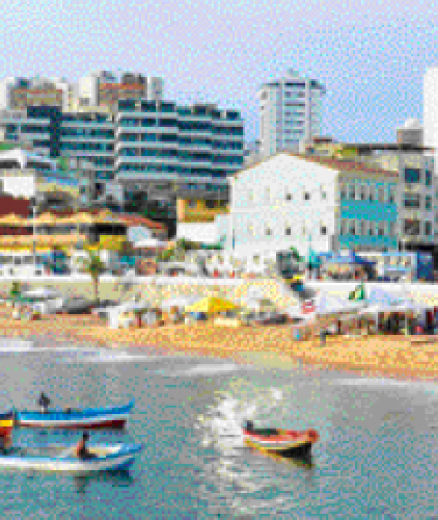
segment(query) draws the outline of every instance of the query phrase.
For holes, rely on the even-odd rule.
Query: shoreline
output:
[[[84,344],[105,349],[132,348],[146,351],[160,355],[184,355],[192,357],[206,357],[231,360],[240,364],[254,364],[263,368],[277,367],[285,370],[300,366],[310,370],[336,370],[363,376],[375,376],[418,381],[438,381],[438,339],[434,342],[414,342],[403,336],[374,336],[360,337],[328,336],[326,346],[320,346],[318,338],[305,341],[292,340],[290,325],[281,325],[246,327],[236,329],[218,326],[208,322],[203,322],[190,325],[182,324],[151,328],[145,327],[138,329],[110,329],[98,317],[87,315],[49,315],[40,320],[27,322],[13,319],[11,309],[0,307],[0,335],[4,338]]]

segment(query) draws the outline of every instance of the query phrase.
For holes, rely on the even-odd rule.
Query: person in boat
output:
[[[78,443],[76,447],[76,454],[78,458],[83,459],[89,459],[96,458],[97,456],[89,451],[87,445],[87,440],[88,442],[90,436],[88,432],[84,432],[82,437],[80,441]]]
[[[4,455],[10,454],[12,450],[13,444],[11,435],[6,435],[8,436],[1,436],[0,439],[0,453]]]
[[[243,426],[245,430],[249,432],[253,432],[254,430],[254,425],[253,421],[247,420],[245,420]]]
[[[48,411],[48,409],[51,403],[50,399],[43,393],[42,391],[38,401],[38,406],[39,404],[42,413],[47,413]]]

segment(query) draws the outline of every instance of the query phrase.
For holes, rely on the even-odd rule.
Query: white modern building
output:
[[[262,157],[269,157],[283,150],[298,151],[300,140],[310,140],[312,136],[319,135],[322,129],[322,99],[325,93],[325,87],[316,80],[301,77],[295,71],[290,71],[285,77],[263,84],[258,92],[258,98],[260,103],[259,126],[260,151]]]
[[[424,77],[423,88],[423,113],[424,135],[424,146],[429,147],[438,148],[438,67],[433,67],[426,70]]]
[[[218,237],[226,232],[226,249],[241,254],[262,254],[296,247],[300,253],[307,255],[309,247],[318,252],[346,250],[373,251],[397,250],[398,217],[399,197],[397,172],[393,172],[352,161],[345,161],[322,157],[305,157],[287,153],[281,153],[256,165],[240,171],[231,178],[231,206],[229,215],[218,220]]]

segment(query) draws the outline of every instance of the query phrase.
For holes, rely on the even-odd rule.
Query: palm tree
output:
[[[95,297],[96,301],[99,301],[98,289],[99,279],[100,275],[106,271],[106,267],[104,263],[100,258],[99,254],[87,249],[88,258],[83,260],[84,264],[85,271],[90,275],[94,284],[95,293]]]

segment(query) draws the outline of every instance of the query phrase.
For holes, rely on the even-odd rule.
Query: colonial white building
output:
[[[231,207],[227,222],[227,249],[243,254],[272,252],[296,247],[301,254],[307,255],[310,248],[319,252],[347,249],[380,251],[397,249],[398,219],[398,208],[400,201],[400,193],[398,189],[398,173],[356,162],[322,157],[307,157],[286,153],[280,154],[239,172],[231,180]],[[223,217],[218,224],[220,236],[224,229]]]

